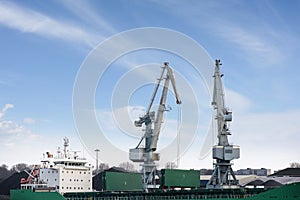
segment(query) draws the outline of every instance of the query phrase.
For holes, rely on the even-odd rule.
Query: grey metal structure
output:
[[[160,76],[156,85],[148,107],[145,115],[138,120],[134,122],[136,127],[142,127],[143,124],[145,124],[145,133],[138,144],[137,147],[129,150],[129,157],[131,161],[136,162],[141,162],[144,164],[141,164],[143,172],[143,189],[146,191],[153,189],[159,188],[155,181],[156,171],[157,164],[154,162],[160,159],[159,153],[155,153],[161,128],[161,125],[163,121],[163,114],[166,110],[165,101],[166,103],[167,94],[170,81],[171,81],[176,99],[176,104],[182,104],[176,88],[175,79],[173,74],[173,70],[169,67],[169,63],[165,62]],[[159,87],[162,80],[165,80],[160,100],[159,106],[155,117],[155,111],[150,111],[157,93]],[[140,146],[144,138],[145,140],[144,148]],[[153,122],[154,124],[154,128],[152,128]]]
[[[216,161],[214,164],[214,170],[212,176],[207,184],[207,188],[233,188],[238,187],[238,182],[232,169],[232,165],[231,160],[240,158],[240,150],[239,146],[230,145],[228,141],[228,135],[231,135],[228,125],[228,123],[232,121],[232,112],[226,107],[225,107],[223,86],[221,78],[222,78],[223,74],[220,74],[220,60],[216,60],[214,76],[214,85],[212,105],[216,111],[216,115],[215,119],[217,122],[217,128],[218,144],[213,147],[213,151],[212,153],[213,157]]]
[[[96,175],[99,171],[99,166],[98,159],[98,155],[100,151],[99,149],[95,149],[94,151],[96,152]]]

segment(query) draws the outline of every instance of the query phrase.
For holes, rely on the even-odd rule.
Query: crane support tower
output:
[[[212,103],[213,108],[216,112],[215,120],[217,121],[217,127],[218,145],[213,146],[213,150],[212,155],[216,162],[214,164],[214,170],[212,176],[207,184],[207,188],[214,188],[218,189],[229,188],[234,188],[238,187],[238,182],[232,169],[232,165],[231,160],[240,158],[240,150],[239,146],[230,145],[228,141],[228,135],[231,135],[229,128],[228,123],[232,121],[232,112],[225,106],[224,97],[224,93],[222,81],[223,74],[220,74],[220,67],[221,65],[220,60],[216,60],[215,67],[215,71],[213,76],[214,80],[213,98]]]
[[[177,104],[181,104],[181,100],[177,91],[173,70],[169,66],[168,62],[165,62],[162,68],[161,74],[158,80],[153,93],[148,107],[145,115],[141,117],[136,121],[134,123],[136,127],[142,127],[145,123],[145,133],[138,144],[137,147],[129,150],[129,159],[134,162],[141,162],[142,169],[143,173],[143,187],[144,191],[154,190],[160,187],[156,182],[155,178],[156,174],[156,169],[158,165],[154,162],[160,159],[159,153],[155,153],[156,150],[162,123],[163,123],[163,116],[165,111],[167,111],[165,104],[167,96],[168,89],[170,81],[171,81]],[[164,84],[157,112],[155,117],[155,111],[150,111],[162,80],[164,80]],[[145,143],[143,147],[141,147],[141,144],[144,139]]]

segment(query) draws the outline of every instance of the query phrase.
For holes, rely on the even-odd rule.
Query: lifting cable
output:
[[[179,167],[180,163],[180,140],[181,134],[180,136],[181,120],[181,106],[182,105],[178,104],[178,110],[177,125],[177,167]]]

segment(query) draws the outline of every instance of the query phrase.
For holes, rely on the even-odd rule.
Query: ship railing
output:
[[[65,158],[64,156],[54,156],[54,159],[68,159],[81,160],[88,160],[86,158],[82,157],[69,157]]]
[[[41,183],[37,184],[21,184],[21,189],[26,190],[30,190],[35,192],[44,191],[55,191],[55,187],[49,187],[47,184]]]

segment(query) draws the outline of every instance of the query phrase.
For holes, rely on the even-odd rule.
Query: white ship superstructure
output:
[[[62,194],[66,193],[79,192],[92,192],[92,168],[90,164],[88,164],[86,159],[78,156],[76,151],[71,155],[68,150],[69,142],[68,138],[64,138],[64,149],[62,153],[59,148],[55,157],[48,152],[44,156],[41,162],[42,163],[39,169],[38,176],[31,181],[26,184],[22,184],[23,188],[33,185],[36,190],[38,187],[38,185],[42,185],[49,189],[54,190]]]

